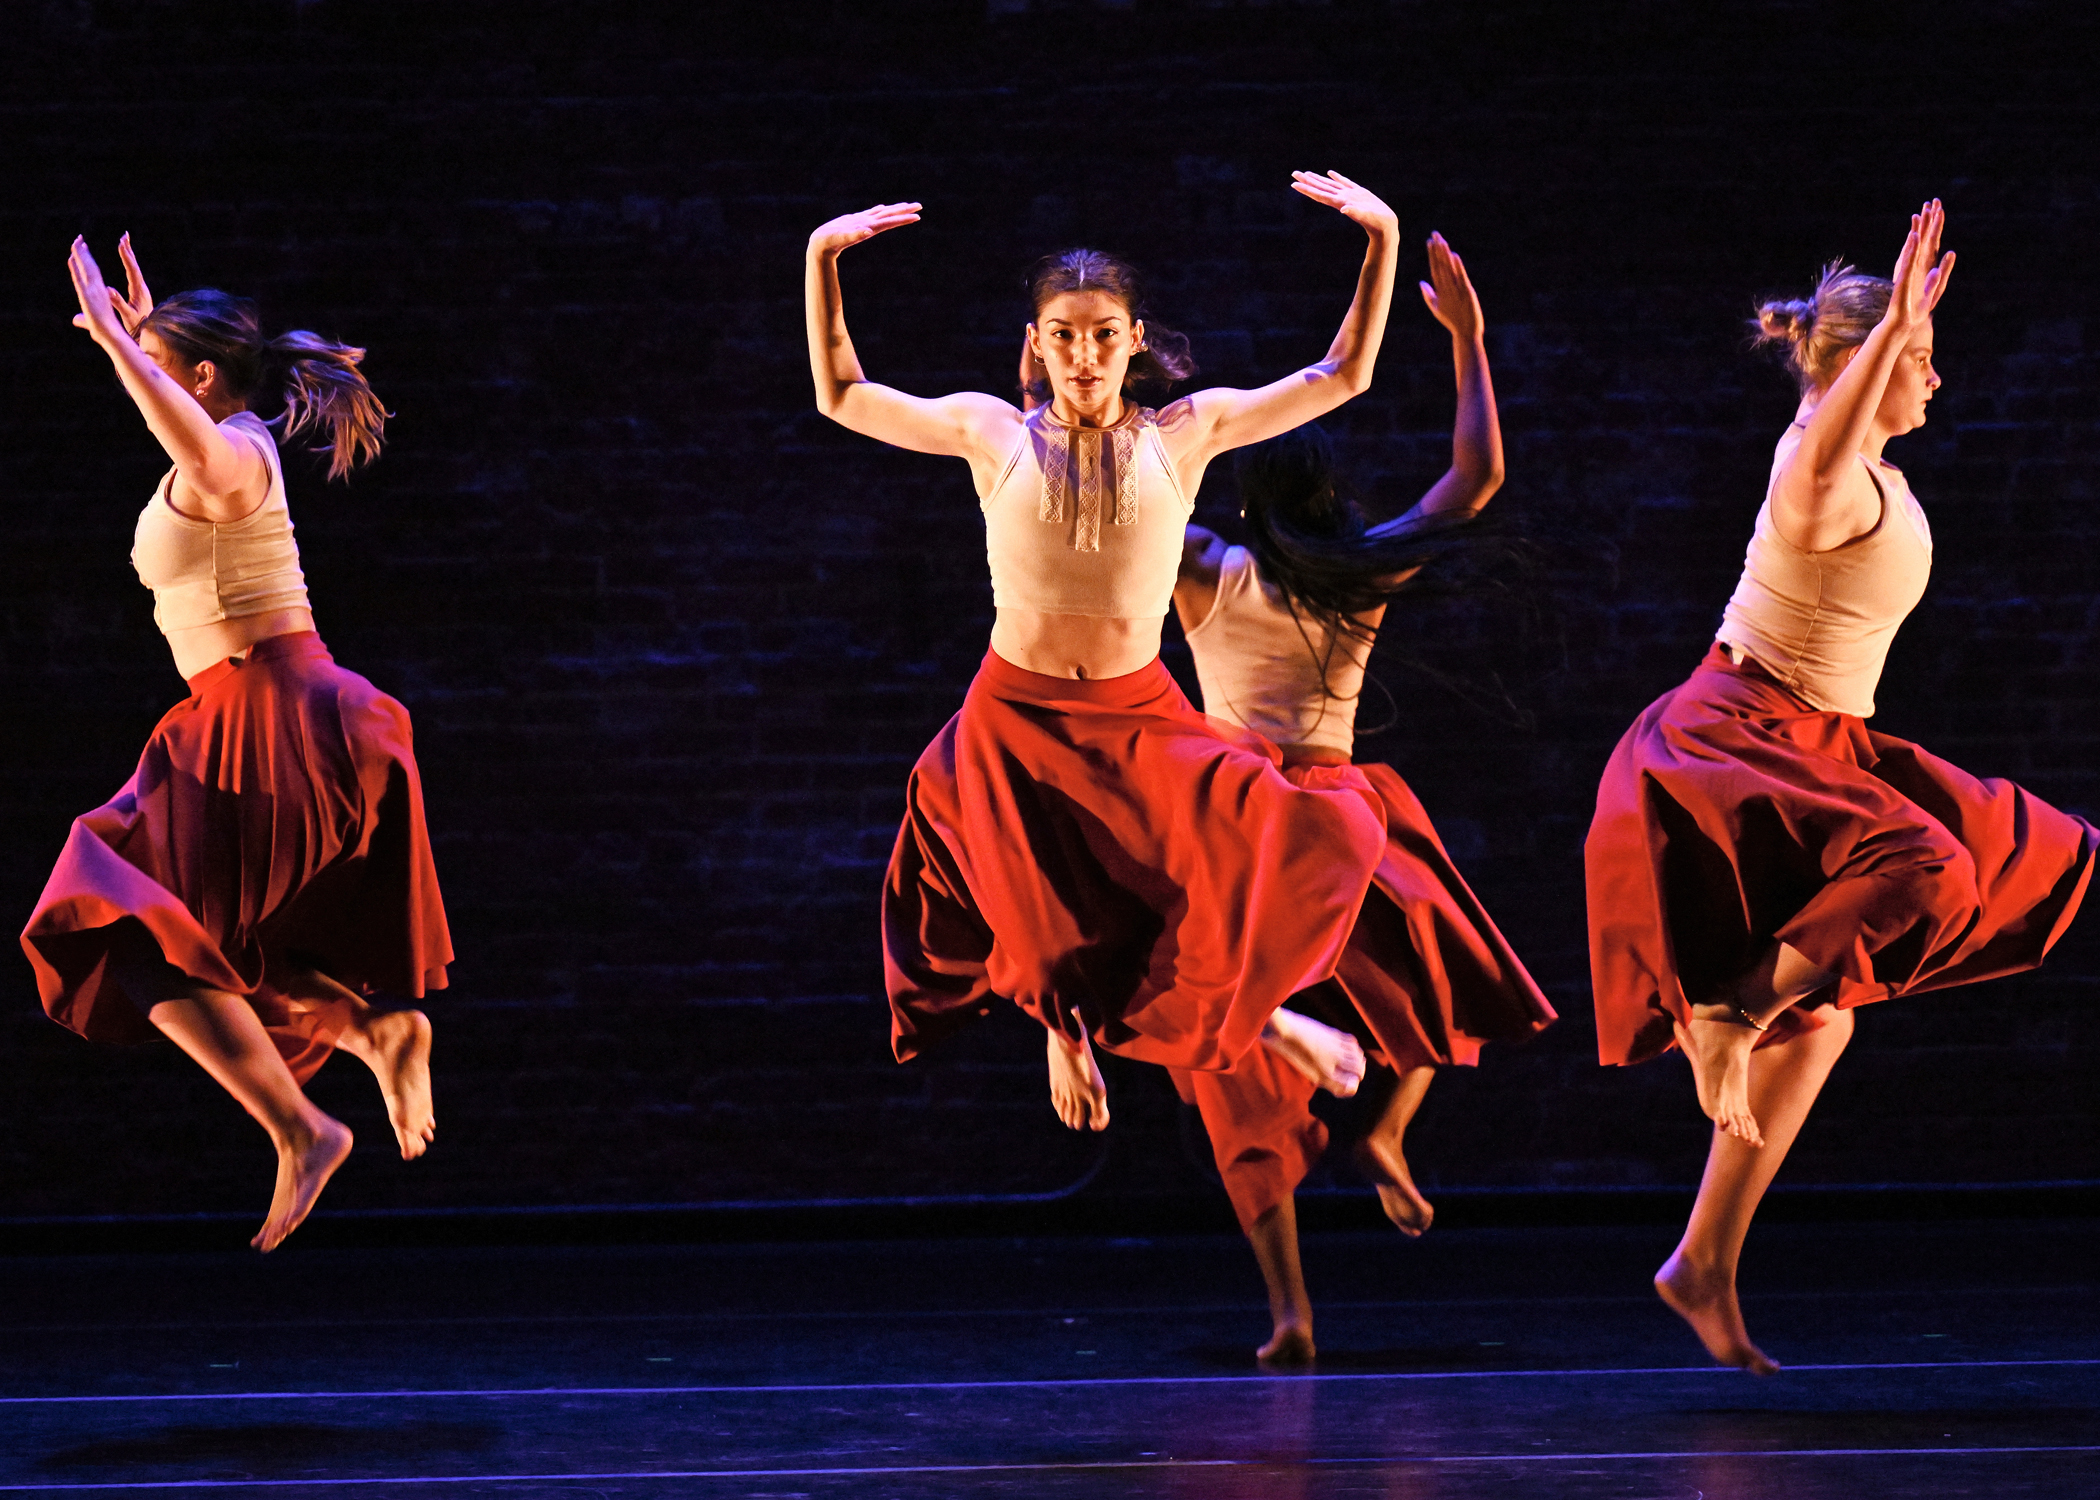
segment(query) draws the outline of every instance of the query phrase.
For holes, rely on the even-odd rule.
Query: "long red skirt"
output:
[[[1402,1072],[1438,1064],[1474,1065],[1485,1042],[1522,1040],[1552,1023],[1556,1014],[1450,859],[1420,802],[1391,767],[1374,763],[1358,767],[1288,766],[1284,774],[1301,786],[1361,780],[1378,796],[1387,814],[1387,845],[1330,986],[1361,1024],[1346,1029],[1369,1034],[1371,1059]],[[1201,1112],[1221,1177],[1243,1229],[1293,1194],[1327,1145],[1327,1129],[1309,1110],[1315,1085],[1265,1047],[1255,1047],[1224,1074],[1171,1070],[1179,1094]]]
[[[264,980],[273,960],[307,964],[354,990],[384,989],[417,997],[444,986],[452,951],[428,841],[407,711],[361,677],[337,666],[316,634],[302,631],[257,642],[245,662],[221,662],[190,680],[193,696],[170,711],[152,733],[133,776],[112,800],[76,821],[22,938],[48,1014],[90,1040],[130,1042],[158,1034],[111,973],[114,946],[143,932],[172,966],[205,985],[248,997],[295,1075],[304,1082],[329,1056],[341,1018],[290,999]]]
[[[1649,706],[1622,738],[1605,771],[1586,848],[1590,941],[1600,1056],[1605,1063],[1630,1063],[1658,1054],[1672,1045],[1672,1021],[1743,973],[1774,938],[1839,976],[1827,998],[1840,1008],[1977,981],[2037,967],[2074,915],[2089,883],[2100,832],[2002,779],[1980,780],[1911,743],[1869,730],[1859,717],[1809,708],[1753,663],[1737,666],[1716,646],[1687,681]],[[1820,1024],[1797,1006],[1784,1014],[1792,1028]]]
[[[1135,1059],[1200,1070],[1226,1069],[1255,1043],[1271,1012],[1292,993],[1332,975],[1386,842],[1380,805],[1361,785],[1293,786],[1266,741],[1227,739],[1190,705],[1159,661],[1119,678],[1083,681],[1033,674],[988,653],[959,711],[919,758],[882,899],[885,964],[896,1056],[903,1061],[1006,996],[1053,1030]]]

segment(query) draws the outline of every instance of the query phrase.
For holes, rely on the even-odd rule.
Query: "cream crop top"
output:
[[[1244,547],[1232,546],[1225,551],[1213,606],[1202,622],[1187,631],[1207,714],[1281,744],[1314,745],[1353,754],[1353,727],[1369,647],[1334,635],[1311,616],[1291,612],[1274,586],[1262,578],[1253,557]]]
[[[1076,429],[1059,422],[1046,405],[1029,412],[1012,455],[980,503],[986,520],[986,546],[995,606],[1083,616],[1132,619],[1163,617],[1171,606],[1191,503],[1183,494],[1151,408],[1135,407],[1112,429]]]
[[[1899,470],[1861,455],[1882,501],[1882,515],[1872,532],[1823,552],[1804,552],[1781,537],[1771,517],[1771,491],[1783,466],[1805,436],[1797,422],[1779,440],[1766,499],[1758,514],[1741,579],[1726,607],[1717,640],[1751,656],[1792,692],[1815,708],[1867,717],[1875,711],[1874,693],[1896,630],[1924,593],[1930,573],[1932,542],[1928,521]]]
[[[268,475],[267,495],[255,512],[237,521],[219,523],[180,514],[169,503],[176,472],[171,469],[139,516],[131,557],[141,581],[155,593],[154,620],[163,633],[310,604],[290,519],[278,451],[266,424],[254,414],[243,410],[218,425],[232,440],[253,442],[263,454]]]

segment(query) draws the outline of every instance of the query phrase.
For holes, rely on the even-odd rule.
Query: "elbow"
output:
[[[1372,384],[1372,372],[1368,364],[1345,363],[1338,368],[1331,378],[1343,400],[1353,399],[1367,392]]]

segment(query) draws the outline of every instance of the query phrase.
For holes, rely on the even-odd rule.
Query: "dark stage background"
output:
[[[1885,273],[1911,206],[1943,193],[1962,267],[1938,324],[1944,387],[1929,427],[1896,447],[1936,525],[1936,579],[1891,657],[1877,725],[2095,816],[2096,464],[2100,464],[2093,13],[2003,0],[1952,9],[1533,5],[891,5],[197,4],[9,3],[0,73],[0,466],[8,586],[0,596],[0,910],[25,918],[71,818],[117,788],[158,714],[182,693],[126,557],[133,518],[165,464],[99,353],[68,325],[67,241],[85,230],[107,266],[129,228],[158,292],[211,283],[260,296],[268,319],[368,343],[372,380],[397,413],[387,458],[345,488],[295,464],[292,501],[325,639],[413,712],[460,962],[436,999],[439,1146],[413,1169],[393,1160],[369,1079],[340,1060],[314,1086],[366,1139],[328,1194],[328,1209],[713,1202],[1052,1192],[1109,1159],[1089,1191],[1168,1195],[1202,1187],[1163,1075],[1114,1063],[1111,1145],[1066,1135],[1047,1109],[1037,1029],[1010,1010],[925,1064],[890,1062],[876,946],[876,895],[913,757],[960,700],[990,622],[979,522],[962,464],[885,450],[811,410],[800,322],[801,246],[816,222],[879,199],[923,198],[926,222],[849,255],[850,320],[870,374],[917,392],[1009,386],[1027,261],[1079,241],[1121,250],[1153,269],[1157,315],[1191,334],[1206,383],[1264,380],[1320,356],[1348,299],[1360,234],[1286,190],[1289,169],[1339,167],[1390,197],[1411,244],[1443,229],[1481,287],[1510,457],[1502,514],[1555,542],[1544,613],[1524,627],[1462,607],[1396,613],[1392,642],[1464,670],[1503,670],[1536,725],[1514,729],[1384,656],[1400,724],[1363,748],[1407,775],[1565,1018],[1540,1041],[1440,1079],[1409,1141],[1425,1186],[1589,1187],[1693,1182],[1706,1137],[1678,1063],[1604,1072],[1593,1062],[1579,858],[1597,773],[1625,723],[1697,659],[1735,575],[1791,389],[1742,339],[1754,294],[1798,290],[1834,254]],[[2100,947],[2090,916],[2043,974],[1868,1012],[1784,1182],[2013,1182],[2100,1177],[2093,1088]],[[22,960],[0,964],[0,1216],[260,1209],[269,1148],[229,1100],[169,1048],[93,1049],[45,1021]],[[1446,462],[1451,398],[1446,338],[1404,288],[1374,390],[1331,420],[1355,483],[1375,504],[1405,505]],[[1229,464],[1205,484],[1204,518],[1232,524]]]

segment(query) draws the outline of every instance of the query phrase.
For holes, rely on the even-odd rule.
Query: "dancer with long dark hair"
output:
[[[845,248],[918,219],[919,204],[888,204],[833,220],[812,233],[806,267],[810,352],[818,409],[861,434],[969,462],[985,519],[996,616],[989,650],[962,708],[917,762],[885,889],[883,942],[899,1060],[1006,996],[1044,1024],[1053,1104],[1069,1126],[1104,1128],[1109,1111],[1092,1043],[1130,1057],[1196,1069],[1226,1068],[1268,1032],[1340,1088],[1353,1040],[1307,1021],[1271,1019],[1286,996],[1332,974],[1384,843],[1380,808],[1361,789],[1293,786],[1266,749],[1225,739],[1188,705],[1157,657],[1193,495],[1214,456],[1287,430],[1336,407],[1368,386],[1389,307],[1398,226],[1386,204],[1347,177],[1296,173],[1294,189],[1360,224],[1369,241],[1352,303],[1326,358],[1258,390],[1204,389],[1157,410],[1137,400],[1193,373],[1186,341],[1149,318],[1132,268],[1111,256],[1080,249],[1044,260],[1030,279],[1030,340],[1045,369],[1045,403],[1029,413],[986,393],[921,399],[865,379],[845,327],[836,262]]]
[[[1945,293],[1955,256],[1939,253],[1945,213],[1936,199],[1915,214],[1890,281],[1832,263],[1807,301],[1769,301],[1758,312],[1759,338],[1783,349],[1802,396],[1796,418],[1779,440],[1767,494],[1714,645],[1693,675],[1637,718],[1608,763],[1586,849],[1592,963],[1601,1061],[1625,1065],[1679,1046],[1690,1061],[1701,1107],[1716,1126],[1687,1232],[1654,1283],[1720,1362],[1763,1374],[1778,1368],[1748,1337],[1735,1294],[1736,1267],[1750,1220],[1852,1032],[1854,1007],[2034,968],[2069,924],[2091,880],[2097,831],[2002,779],[1980,780],[1910,743],[1866,728],[1890,641],[1926,588],[1933,548],[1927,520],[1901,472],[1881,455],[1888,440],[1922,426],[1935,391],[1933,309]]]
[[[127,291],[109,289],[85,242],[76,238],[68,261],[83,326],[106,355],[173,465],[140,517],[132,556],[190,696],[161,719],[130,781],[109,803],[77,819],[22,939],[48,1013],[89,1040],[129,1042],[164,1033],[210,1073],[268,1132],[279,1156],[273,1201],[253,1245],[267,1252],[298,1226],[353,1144],[350,1130],[307,1100],[302,1086],[338,1046],[362,1060],[377,1077],[404,1160],[420,1156],[435,1136],[429,1073],[431,1025],[419,1010],[378,1011],[362,996],[379,987],[415,997],[444,986],[452,951],[429,848],[407,711],[332,659],[316,631],[287,506],[277,443],[252,403],[281,400],[284,437],[309,434],[330,457],[331,479],[378,455],[386,413],[358,368],[365,352],[301,330],[266,338],[251,302],[208,289],[153,302],[126,235],[120,246]]]
[[[1450,467],[1417,504],[1398,519],[1374,527],[1337,487],[1332,448],[1316,427],[1306,427],[1240,452],[1235,463],[1249,543],[1232,547],[1206,528],[1190,525],[1175,599],[1210,715],[1279,745],[1285,776],[1299,786],[1333,785],[1341,777],[1369,784],[1386,813],[1387,845],[1333,980],[1291,1001],[1370,1041],[1372,1057],[1397,1074],[1391,1093],[1354,1155],[1395,1226],[1412,1237],[1428,1229],[1434,1210],[1416,1187],[1404,1155],[1404,1134],[1440,1065],[1476,1063],[1483,1043],[1526,1039],[1556,1015],[1453,864],[1418,799],[1391,766],[1353,763],[1356,712],[1372,647],[1390,601],[1426,568],[1479,545],[1470,523],[1502,485],[1503,455],[1479,303],[1461,259],[1432,234],[1423,301],[1451,335],[1457,399]],[[1257,1356],[1265,1365],[1307,1364],[1315,1355],[1312,1312],[1298,1253],[1294,1192],[1327,1145],[1327,1129],[1307,1107],[1319,1079],[1290,1065],[1289,1054],[1254,1048],[1229,1072],[1172,1071],[1178,1091],[1201,1111],[1221,1177],[1265,1277],[1274,1329]]]

